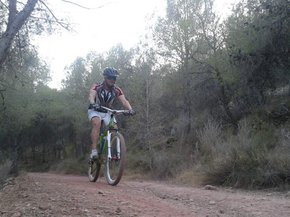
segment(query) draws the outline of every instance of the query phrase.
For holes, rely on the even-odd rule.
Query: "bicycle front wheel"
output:
[[[113,186],[118,184],[121,179],[125,167],[126,153],[126,149],[124,137],[118,132],[116,133],[112,133],[111,140],[111,157],[110,159],[107,155],[105,170],[105,176],[108,183],[108,184],[113,185]]]
[[[88,177],[90,182],[96,182],[97,178],[98,179],[100,172],[101,164],[99,160],[97,159],[93,160],[92,159],[89,163],[88,173]]]

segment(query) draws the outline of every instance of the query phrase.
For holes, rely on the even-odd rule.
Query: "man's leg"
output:
[[[99,139],[99,136],[101,124],[101,119],[98,117],[93,117],[91,121],[92,125],[91,137],[92,145],[91,144],[92,150],[91,157],[97,156],[97,143]]]

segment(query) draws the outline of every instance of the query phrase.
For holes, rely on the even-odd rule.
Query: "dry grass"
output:
[[[187,186],[193,186],[191,187],[199,186],[203,185],[205,177],[203,176],[201,172],[197,172],[199,171],[195,168],[188,168],[180,172],[172,181],[175,184],[179,184]]]
[[[252,130],[251,125],[244,121],[240,125],[238,134],[234,136],[230,135],[226,136],[221,133],[221,131],[216,124],[207,124],[203,131],[199,132],[201,153],[200,162],[204,163],[202,165],[205,176],[204,182],[207,184],[228,185],[237,187],[254,188],[259,188],[278,187],[288,185],[290,184],[290,162],[289,158],[290,154],[290,137],[283,130],[284,133],[277,135],[277,129],[274,128],[265,124],[262,129],[256,130]]]

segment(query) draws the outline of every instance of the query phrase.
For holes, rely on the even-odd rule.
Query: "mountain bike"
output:
[[[122,177],[125,165],[126,155],[126,147],[124,138],[118,129],[117,124],[115,117],[120,114],[129,115],[129,110],[115,110],[102,106],[100,107],[110,113],[110,120],[108,126],[105,125],[102,120],[99,138],[99,142],[97,146],[98,152],[98,159],[89,159],[89,166],[88,173],[89,181],[96,182],[100,174],[102,164],[104,164],[104,173],[107,183],[114,186],[118,184]]]

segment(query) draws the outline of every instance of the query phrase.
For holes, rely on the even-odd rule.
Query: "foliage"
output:
[[[289,63],[287,49],[289,49],[289,40],[285,39],[290,36],[287,27],[289,24],[289,1],[246,1],[244,4],[240,3],[237,7],[232,16],[228,19],[227,23],[228,35],[226,40],[227,42],[229,55],[232,65],[236,67],[237,78],[236,83],[237,94],[234,100],[239,108],[247,112],[255,107],[260,106],[266,103],[266,92],[269,90],[274,90],[279,87],[288,85],[289,75],[288,71]]]
[[[83,159],[74,159],[68,158],[60,162],[57,162],[57,164],[51,165],[50,170],[52,170],[54,172],[65,174],[71,174],[82,175],[86,175],[87,165],[87,161],[86,161]]]
[[[279,143],[278,134],[271,126],[266,123],[263,124],[262,129],[257,131],[251,127],[256,121],[252,119],[253,123],[241,122],[238,134],[235,136],[223,136],[221,133],[221,129],[211,122],[211,124],[206,126],[200,135],[201,137],[201,151],[202,149],[201,157],[205,164],[201,169],[204,171],[204,178],[206,183],[239,187],[258,188],[273,187],[280,186],[282,187],[289,184],[289,160],[284,156],[289,155],[289,149],[285,148],[285,146]],[[202,140],[208,136],[218,142],[211,143],[211,147],[204,149],[205,142]],[[213,134],[208,132],[216,132]]]

